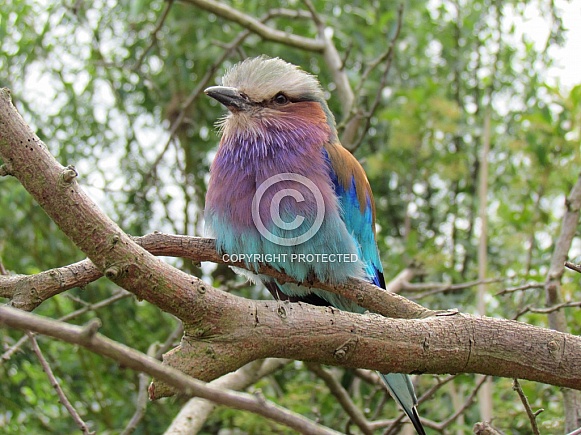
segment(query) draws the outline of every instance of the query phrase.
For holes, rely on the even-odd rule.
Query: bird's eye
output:
[[[281,105],[287,104],[289,101],[289,99],[282,93],[278,93],[274,98],[273,100],[276,104]]]

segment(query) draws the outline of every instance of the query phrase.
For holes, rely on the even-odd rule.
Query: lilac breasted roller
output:
[[[205,208],[206,227],[215,238],[218,251],[243,260],[255,270],[261,261],[301,282],[312,282],[313,278],[333,284],[341,283],[350,277],[362,278],[384,289],[385,285],[375,234],[375,206],[370,186],[362,166],[339,142],[334,118],[327,105],[320,84],[314,76],[283,60],[264,57],[247,59],[236,65],[224,75],[221,86],[211,86],[204,92],[228,108],[229,112],[219,123],[222,138],[211,168]],[[280,284],[271,277],[253,274],[254,279],[260,280],[277,300],[300,301],[360,313],[365,311],[351,301],[323,290],[290,283]],[[387,388],[409,417],[419,434],[425,434],[416,409],[417,401],[409,376],[404,374],[380,374]]]

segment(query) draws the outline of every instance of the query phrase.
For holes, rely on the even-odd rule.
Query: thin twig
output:
[[[171,348],[173,347],[176,341],[183,333],[184,329],[182,321],[176,318],[178,325],[174,329],[168,336],[163,344],[158,348],[153,356],[157,359],[161,360],[163,355]]]
[[[536,417],[539,413],[544,411],[543,409],[533,412],[530,406],[529,402],[520,385],[519,381],[515,378],[513,381],[513,390],[516,391],[524,407],[530,422],[533,434],[536,435],[541,435],[536,421]]]
[[[84,306],[82,307],[87,307],[91,305],[90,302],[88,302],[79,297],[76,296],[70,293],[68,293],[63,296],[78,304]]]
[[[569,301],[567,302],[563,302],[549,307],[543,308],[535,307],[528,305],[518,312],[513,319],[514,320],[528,312],[535,313],[545,314],[549,314],[562,309],[572,307],[581,307],[581,301]]]
[[[144,373],[139,373],[138,395],[136,401],[136,408],[134,413],[126,427],[123,431],[121,435],[129,435],[135,431],[139,423],[144,417],[148,402],[148,385],[150,381],[150,377]],[[148,355],[153,357],[158,360],[161,360],[162,355],[171,347],[172,347],[175,341],[183,332],[183,325],[180,320],[178,326],[169,335],[163,344],[156,349],[157,346],[151,345],[148,351]]]
[[[457,419],[468,407],[472,405],[477,396],[479,390],[489,377],[487,376],[483,376],[476,385],[474,389],[461,407],[457,409],[454,413],[445,420],[439,423],[436,429],[441,431],[443,430]]]
[[[310,14],[317,28],[319,28],[324,25],[324,23],[313,4],[310,0],[303,0],[303,2],[309,11]]]
[[[151,50],[158,40],[158,34],[166,20],[170,10],[173,5],[174,0],[168,0],[164,10],[151,34],[151,39],[149,44],[139,58],[133,68],[133,71],[137,71],[141,66],[145,58],[150,50]]]
[[[531,289],[535,289],[544,288],[544,283],[538,283],[532,282],[519,286],[505,289],[495,294],[495,296],[500,296],[506,294],[515,292],[519,291],[523,291]]]
[[[415,292],[424,291],[424,293],[414,295],[414,299],[418,299],[448,291],[455,291],[467,289],[482,284],[487,284],[496,283],[504,280],[508,278],[490,278],[492,279],[476,280],[463,283],[453,284],[431,283],[405,283],[402,290],[406,292]]]
[[[435,290],[439,292],[446,291],[462,290],[467,288],[474,287],[480,284],[488,284],[500,282],[509,278],[488,278],[490,279],[476,280],[456,284],[448,283],[429,282],[419,283],[405,283],[402,290],[404,291],[411,292],[430,291]]]
[[[345,49],[344,54],[341,60],[340,71],[342,71],[346,68],[347,62],[352,51],[354,45],[352,41],[350,41]]]
[[[139,373],[138,394],[136,402],[136,408],[134,413],[129,422],[121,434],[122,435],[130,435],[136,430],[137,426],[141,421],[143,419],[148,402],[148,393],[147,388],[150,381],[150,377],[144,373]]]
[[[390,45],[386,51],[373,60],[367,63],[367,66],[364,72],[363,72],[357,88],[356,87],[356,92],[359,93],[369,78],[370,74],[381,64],[389,57],[393,54],[394,45],[403,25],[403,4],[401,4],[398,9],[398,16],[396,24],[395,33],[390,42]]]
[[[381,386],[378,385],[374,387],[374,389],[369,395],[368,404],[365,408],[369,409],[369,406],[376,395],[380,395],[379,401],[374,407],[372,414],[369,415],[369,420],[376,421],[386,403],[390,397],[385,388],[382,384]]]
[[[324,382],[331,393],[337,400],[348,415],[353,423],[365,434],[371,434],[374,432],[369,428],[369,424],[361,410],[353,403],[348,393],[332,374],[323,368],[319,363],[305,363],[306,367]]]
[[[350,151],[353,152],[361,145],[368,131],[371,124],[371,119],[375,113],[381,101],[383,90],[387,83],[387,77],[391,69],[392,62],[394,57],[394,48],[401,31],[403,20],[403,2],[398,9],[397,22],[395,32],[391,40],[387,51],[380,57],[379,62],[386,62],[385,68],[381,77],[375,97],[371,105],[365,114],[365,122],[364,127],[360,135],[350,148]],[[360,83],[362,87],[363,80]]]
[[[564,263],[565,267],[566,267],[570,269],[579,273],[581,273],[581,264],[577,264],[567,261]]]
[[[443,379],[436,377],[436,384],[431,387],[422,394],[418,399],[418,403],[421,404],[426,401],[431,397],[442,387],[451,381],[458,377],[458,375],[450,375]]]
[[[73,419],[75,423],[81,430],[85,434],[90,435],[96,433],[90,431],[88,427],[66,396],[47,361],[44,357],[37,342],[35,336],[30,332],[26,332],[31,343],[31,346],[37,357],[44,371],[49,379],[51,386],[55,389],[60,401],[65,407]]]
[[[296,10],[284,8],[273,8],[268,11],[264,16],[260,18],[260,22],[265,22],[270,19],[279,17],[292,18],[309,19],[313,17],[310,12],[302,10]]]

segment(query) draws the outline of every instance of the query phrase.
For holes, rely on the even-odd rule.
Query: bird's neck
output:
[[[325,143],[334,142],[336,134],[333,118],[328,116],[321,103],[314,101],[303,101],[286,106],[276,110],[266,108],[256,111],[231,113],[224,119],[221,127],[223,135],[220,146],[224,151],[236,154],[241,154],[242,160],[255,159],[264,159],[273,156],[281,158],[296,152],[300,153],[313,146],[321,146]]]

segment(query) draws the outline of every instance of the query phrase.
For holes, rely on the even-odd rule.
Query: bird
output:
[[[204,212],[205,226],[209,235],[215,238],[217,251],[245,263],[250,271],[236,270],[263,283],[276,300],[302,302],[363,314],[364,309],[352,301],[309,285],[317,280],[333,285],[342,283],[351,277],[363,279],[385,289],[383,270],[376,241],[375,219],[376,212],[372,191],[364,170],[358,161],[339,141],[335,119],[327,104],[323,90],[317,78],[299,67],[284,60],[263,55],[245,59],[227,70],[220,85],[206,88],[204,93],[224,105],[229,111],[216,123],[222,137],[211,165]],[[409,376],[405,374],[379,374],[388,390],[408,416],[419,435],[426,435],[417,410],[417,399]],[[280,283],[275,279],[257,272],[260,263],[265,263],[304,284]]]

